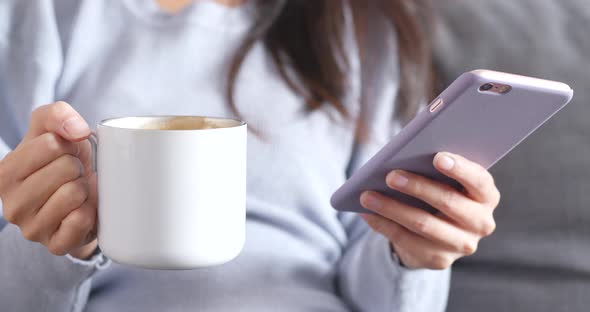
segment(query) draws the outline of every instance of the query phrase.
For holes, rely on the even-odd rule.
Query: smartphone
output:
[[[331,205],[339,211],[369,212],[360,205],[360,194],[368,190],[376,191],[412,206],[422,208],[432,212],[437,211],[424,202],[391,189],[385,184],[385,177],[392,169],[400,169],[416,173],[461,189],[457,182],[439,173],[432,164],[435,153],[442,151],[451,152],[465,157],[487,168],[492,166],[568,103],[573,96],[573,91],[567,84],[534,78],[487,70],[475,70],[463,74],[436,98],[375,155],[352,175],[331,197]]]

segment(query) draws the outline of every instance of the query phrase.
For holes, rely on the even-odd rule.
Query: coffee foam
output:
[[[198,130],[224,128],[235,127],[241,125],[241,122],[231,119],[216,118],[193,116],[171,116],[169,117],[128,117],[109,120],[103,123],[102,125],[120,128],[151,130]]]

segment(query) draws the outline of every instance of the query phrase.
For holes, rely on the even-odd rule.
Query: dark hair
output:
[[[313,0],[257,0],[259,17],[236,54],[230,67],[226,94],[231,110],[238,115],[233,96],[236,77],[245,58],[255,42],[262,40],[269,52],[281,76],[291,89],[304,97],[307,110],[314,110],[323,105],[331,105],[344,116],[348,116],[348,112],[342,102],[347,86],[346,68],[338,60],[346,59],[343,41],[345,29],[345,18],[346,6],[350,6],[355,27],[355,34],[362,66],[367,51],[364,42],[373,14],[380,14],[394,30],[397,39],[400,71],[400,91],[397,98],[396,117],[406,123],[418,110],[419,104],[431,96],[433,80],[430,40],[431,8],[428,0]],[[292,74],[297,75],[294,81]]]

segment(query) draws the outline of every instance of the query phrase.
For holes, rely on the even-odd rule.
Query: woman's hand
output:
[[[69,105],[63,101],[37,108],[32,114],[29,130],[19,145],[0,162],[0,194],[3,204],[3,216],[9,222],[18,226],[26,239],[40,243],[47,247],[50,252],[56,255],[64,255],[68,253],[79,258],[86,258],[92,254],[96,247],[96,179],[91,167],[91,149],[86,139],[90,133],[90,128],[80,115]]]
[[[491,234],[495,229],[493,212],[501,197],[490,173],[479,165],[460,156],[443,152],[436,155],[434,159],[434,167],[447,176],[456,180],[463,186],[465,191],[461,192],[449,186],[409,172],[394,170],[387,175],[386,182],[389,187],[422,200],[438,210],[438,214],[432,214],[421,209],[409,206],[378,193],[370,191],[364,192],[361,197],[362,206],[376,213],[362,215],[372,229],[388,238],[395,252],[405,266],[412,268],[444,269],[450,267],[458,258],[473,254],[476,250],[480,239]]]

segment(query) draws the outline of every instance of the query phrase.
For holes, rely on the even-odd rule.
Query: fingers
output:
[[[460,192],[445,184],[403,170],[394,170],[386,177],[386,182],[389,187],[423,201],[438,209],[440,213],[434,214],[405,204],[376,192],[364,192],[361,197],[361,205],[376,214],[363,216],[374,230],[388,237],[401,261],[408,266],[441,269],[449,267],[459,257],[473,254],[481,238],[489,235],[496,229],[492,212],[500,198],[499,193],[489,172],[482,167],[459,156],[448,153],[438,153],[434,160],[435,167],[444,174],[462,184],[466,192]]]
[[[440,245],[444,246],[447,250],[464,254],[472,254],[475,250],[478,242],[478,238],[466,231],[432,214],[421,209],[409,206],[375,192],[364,192],[361,197],[361,204],[366,208],[400,225],[421,237]]]
[[[487,170],[478,164],[468,160],[461,156],[445,152],[441,152],[436,155],[433,162],[436,169],[447,176],[457,181],[463,186],[470,197],[479,202],[489,204],[494,209],[499,202],[500,196],[499,192],[495,186],[493,177]]]
[[[81,207],[70,212],[67,216],[61,223],[58,229],[50,239],[47,247],[50,252],[55,255],[62,256],[66,254],[71,250],[84,245],[92,241],[94,238],[96,219],[96,210],[90,202],[91,201],[86,201]]]
[[[493,232],[495,225],[489,208],[485,210],[482,204],[469,198],[464,194],[445,184],[411,173],[399,170],[394,170],[387,175],[386,182],[389,187],[411,196],[422,200],[438,210],[456,222],[468,231],[486,236]]]
[[[445,184],[429,179],[425,177],[401,170],[394,170],[387,175],[386,180],[386,184],[391,188],[411,196],[422,200],[438,210],[461,223],[469,220],[469,214],[473,212],[473,206],[477,203],[467,197],[451,187]]]
[[[400,258],[405,266],[411,268],[425,268],[437,270],[445,269],[451,266],[454,261],[459,257],[459,255],[434,242],[428,240],[410,231],[398,224],[379,215],[363,214],[362,216],[372,229],[386,237],[391,243],[396,253]]]
[[[48,132],[54,132],[58,134],[63,138],[69,141],[74,142],[80,141],[88,137],[91,131],[88,125],[84,120],[69,104],[60,101],[52,104],[42,106],[38,108],[32,113],[29,129],[23,140],[26,141]]]
[[[23,234],[27,239],[47,244],[50,238],[57,230],[62,222],[72,211],[81,207],[88,198],[89,192],[89,187],[86,178],[82,177],[61,186],[49,199],[38,212],[36,216],[30,219],[30,222],[21,228]],[[25,236],[25,232],[29,234]]]
[[[492,213],[492,209],[487,209],[486,206],[469,198],[464,194],[445,184],[427,178],[422,176],[399,170],[394,170],[387,175],[386,182],[389,187],[416,198],[420,199],[429,204],[470,232],[482,236],[488,236],[495,230],[495,224]]]
[[[76,156],[80,153],[80,146],[76,143],[71,143],[65,140],[55,133],[45,133],[21,144],[12,152],[5,157],[3,166],[11,169],[11,181],[21,181],[33,173],[49,164],[56,159],[66,154]]]
[[[5,208],[15,212],[14,218],[11,222],[18,224],[23,218],[32,217],[62,185],[75,180],[83,175],[83,167],[79,159],[70,155],[63,155],[46,166],[35,172],[25,179],[19,187],[15,190]]]
[[[81,142],[90,135],[90,129],[81,116],[70,106],[63,101],[40,107],[33,112],[28,132],[17,148],[0,161],[0,192],[3,202],[3,212],[6,220],[19,226],[24,237],[30,240],[40,242],[56,255],[62,255],[72,250],[79,250],[82,245],[92,242],[95,238],[96,208],[96,187],[95,175],[84,167],[90,168],[91,150],[88,141]],[[80,252],[85,253],[97,242],[93,242]]]

